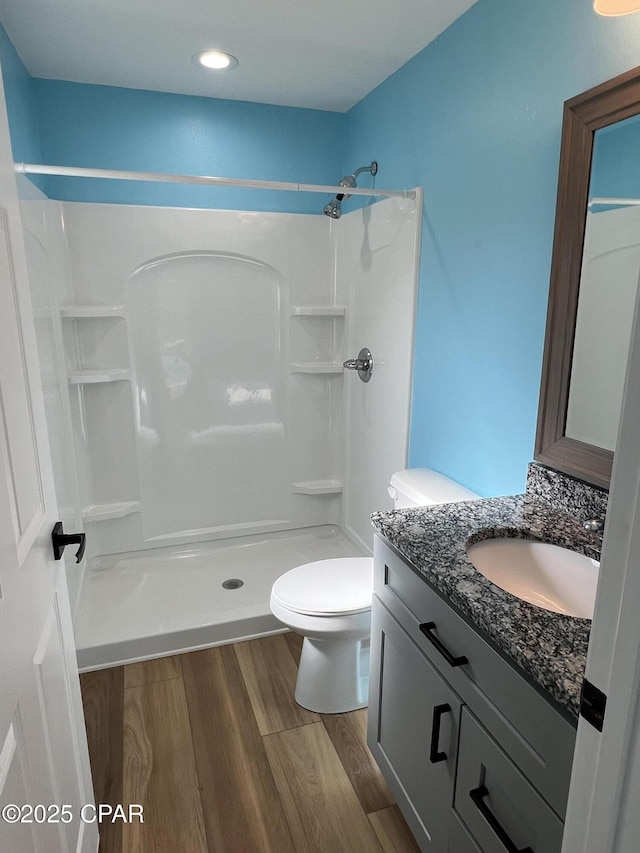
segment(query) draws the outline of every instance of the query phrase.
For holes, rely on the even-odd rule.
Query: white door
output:
[[[0,851],[11,853],[74,851],[85,853],[97,850],[98,838],[96,823],[82,823],[80,812],[82,805],[93,802],[89,764],[63,559],[55,563],[50,539],[57,512],[46,431],[25,260],[4,97],[0,80]]]
[[[640,484],[640,287],[637,294],[621,417],[616,446],[597,597],[586,667],[586,678],[607,696],[602,733],[581,717],[579,721],[562,853],[636,853],[640,848]]]

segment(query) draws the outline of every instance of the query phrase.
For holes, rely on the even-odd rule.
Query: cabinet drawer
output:
[[[484,853],[505,853],[505,849],[530,850],[536,853],[560,853],[564,825],[467,709],[462,709],[458,767],[454,808]]]
[[[375,594],[390,610],[418,646],[485,726],[561,818],[565,815],[576,730],[513,664],[509,663],[411,567],[377,536],[374,547],[375,565]],[[465,657],[467,662],[454,666],[450,660]],[[425,630],[425,623],[433,626]]]

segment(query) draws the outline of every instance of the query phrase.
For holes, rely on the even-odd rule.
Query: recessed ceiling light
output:
[[[221,51],[213,50],[208,50],[194,55],[193,60],[198,64],[210,70],[229,70],[238,66],[238,60],[230,54]]]

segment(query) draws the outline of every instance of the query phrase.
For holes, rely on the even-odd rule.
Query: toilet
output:
[[[271,611],[284,625],[304,637],[295,691],[296,702],[304,708],[319,713],[342,713],[364,707],[368,704],[370,618],[373,589],[373,557],[350,557],[321,560],[297,566],[279,577],[273,585],[270,600]],[[478,495],[439,473],[428,469],[409,469],[393,473],[388,490],[396,508],[402,508],[477,499]]]

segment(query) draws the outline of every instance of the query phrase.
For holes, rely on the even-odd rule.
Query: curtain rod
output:
[[[588,204],[589,208],[593,206],[600,205],[635,206],[640,205],[640,199],[628,198],[593,198]]]
[[[15,173],[26,174],[125,180],[136,181],[178,183],[218,186],[233,186],[257,189],[282,190],[300,192],[312,192],[328,194],[345,193],[345,187],[243,179],[144,172],[45,165],[40,164],[14,163]],[[415,199],[415,190],[394,190],[358,188],[348,188],[348,195],[381,196]]]

